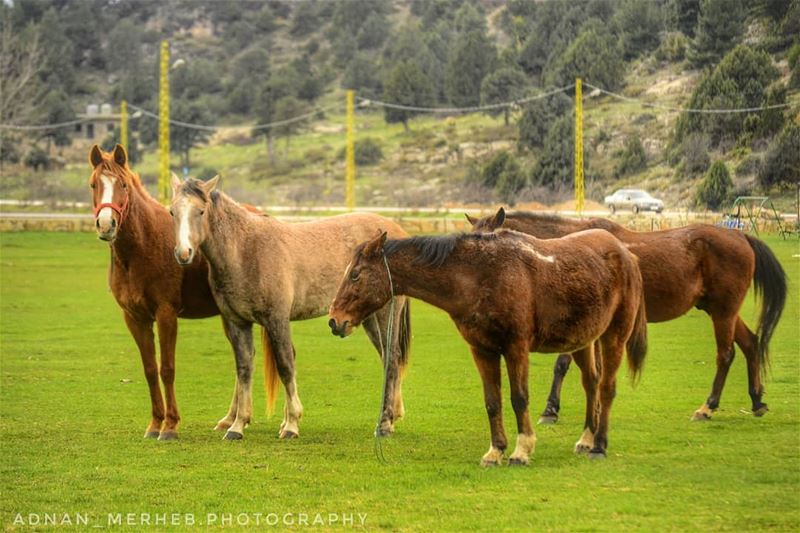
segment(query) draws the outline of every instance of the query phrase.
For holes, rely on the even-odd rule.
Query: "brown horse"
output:
[[[139,178],[128,166],[127,154],[121,145],[117,145],[112,153],[103,153],[96,144],[91,150],[89,159],[93,169],[89,182],[92,192],[96,230],[100,239],[110,242],[109,284],[116,301],[123,311],[125,322],[138,347],[150,393],[152,416],[144,437],[165,440],[177,438],[180,417],[175,394],[175,349],[177,334],[177,318],[206,318],[219,313],[208,286],[206,262],[199,256],[186,268],[178,267],[173,256],[174,239],[169,212],[149,195]],[[161,358],[160,368],[156,362],[153,323],[157,324]],[[159,382],[159,374],[164,386],[166,409]]]
[[[717,370],[710,395],[703,406],[693,413],[693,420],[707,420],[718,407],[728,371],[734,357],[734,340],[745,355],[753,415],[762,416],[767,410],[767,404],[762,402],[764,372],[768,364],[768,346],[785,304],[787,289],[785,272],[772,252],[762,241],[738,231],[701,224],[653,232],[634,232],[601,217],[579,220],[550,215],[524,212],[506,213],[501,207],[496,214],[479,220],[467,216],[476,231],[492,231],[501,227],[516,230],[541,238],[555,238],[591,228],[605,229],[622,241],[638,258],[644,284],[648,322],[660,322],[678,318],[694,307],[709,313],[713,323],[717,349]],[[550,396],[540,421],[544,423],[554,422],[558,419],[560,388],[570,362],[569,355],[561,355],[556,362]],[[761,312],[756,334],[749,329],[738,314],[752,281],[761,300]]]
[[[318,221],[295,224],[282,223],[269,216],[256,216],[216,189],[218,176],[206,182],[191,180],[182,182],[173,177],[173,199],[171,209],[174,219],[175,257],[180,264],[189,265],[199,250],[209,263],[209,281],[234,352],[237,371],[236,386],[228,415],[220,421],[219,427],[227,428],[225,439],[241,439],[252,412],[251,398],[253,357],[252,324],[261,324],[266,334],[262,338],[266,360],[268,405],[274,404],[278,375],[286,389],[286,405],[279,433],[280,438],[298,437],[302,406],[297,391],[290,321],[317,317],[324,314],[335,293],[340,273],[344,271],[354,248],[378,227],[400,238],[407,235],[395,222],[373,214],[347,214]],[[403,415],[400,381],[406,363],[410,339],[409,302],[404,298],[397,307],[394,319],[397,324],[390,354],[383,355],[381,334],[390,316],[388,308],[376,308],[366,325],[368,335],[382,359],[389,357],[389,379],[380,429],[383,434],[391,432],[395,420]]]
[[[627,343],[628,362],[635,375],[640,372],[646,351],[646,324],[641,277],[634,256],[606,231],[592,230],[555,240],[540,240],[518,232],[504,230],[496,233],[422,237],[387,241],[385,232],[357,248],[329,311],[332,333],[345,337],[368,316],[398,294],[419,298],[447,312],[469,345],[482,380],[491,433],[491,447],[481,460],[482,466],[500,465],[507,443],[502,421],[500,357],[505,357],[511,391],[511,402],[517,419],[518,439],[509,464],[527,465],[536,440],[528,415],[528,352],[575,352],[575,361],[581,369],[586,396],[586,419],[582,436],[576,445],[576,452],[590,451],[590,457],[606,456],[609,411],[615,394],[615,376]]]

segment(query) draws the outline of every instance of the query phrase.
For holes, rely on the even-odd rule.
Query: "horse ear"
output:
[[[479,220],[479,219],[476,218],[469,215],[470,214],[465,213],[465,216],[469,223],[474,227]]]
[[[174,172],[172,172],[171,175],[171,181],[173,197],[174,197],[179,187],[181,186],[182,182]]]
[[[207,195],[210,195],[216,188],[221,177],[217,174],[212,178],[202,184],[202,186]]]
[[[127,164],[128,157],[125,148],[120,144],[116,144],[113,153],[113,158],[116,164],[120,166],[125,167]]]
[[[504,208],[500,207],[497,212],[494,216],[492,221],[492,225],[493,229],[496,229],[502,227],[506,214]]]
[[[378,235],[367,243],[363,250],[364,255],[368,257],[374,257],[378,256],[382,253],[384,245],[387,239],[387,232],[381,230],[379,235]]]
[[[102,154],[101,150],[97,144],[94,144],[90,151],[89,158],[90,163],[93,168],[99,165],[103,161]]]

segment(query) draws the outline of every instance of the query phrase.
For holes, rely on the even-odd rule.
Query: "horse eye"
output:
[[[169,211],[170,216],[173,216],[174,218],[174,214],[172,208],[170,208]]]
[[[90,185],[91,189],[95,189],[96,188],[96,184],[95,183],[91,183]]]
[[[360,272],[355,271],[351,270],[350,275],[350,279],[353,283],[354,282],[358,281],[360,274]]]
[[[201,216],[204,215],[204,210],[199,210],[199,213]]]

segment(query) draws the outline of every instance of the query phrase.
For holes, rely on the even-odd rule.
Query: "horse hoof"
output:
[[[590,452],[591,448],[591,447],[585,444],[583,444],[579,442],[580,443],[576,443],[574,451],[575,454],[580,455],[585,454]]]
[[[214,426],[214,431],[226,431],[230,428],[232,424],[225,423],[221,422],[219,422]]]
[[[282,431],[280,435],[279,436],[280,439],[286,440],[298,438],[299,436],[298,434],[292,431]]]
[[[711,420],[711,415],[705,412],[699,410],[694,413],[692,417],[692,421],[707,421]]]
[[[597,460],[606,459],[606,452],[603,450],[596,449],[592,449],[588,454],[588,458],[591,460]]]
[[[557,423],[558,419],[558,415],[550,414],[546,415],[543,415],[539,417],[538,424],[541,425],[551,425]]]
[[[376,431],[376,435],[379,437],[386,437],[391,436],[394,432],[395,431],[393,426],[388,426],[381,425]]]
[[[511,466],[528,466],[529,464],[529,460],[528,458],[518,457],[511,457],[510,456],[508,465]]]
[[[224,440],[242,440],[243,438],[243,434],[238,432],[232,431],[231,432],[230,430],[226,432],[224,436]]]
[[[492,459],[482,459],[480,463],[480,466],[485,468],[489,468],[496,467],[500,466],[501,464],[500,460]]]
[[[762,404],[761,406],[756,409],[753,409],[753,415],[756,417],[761,417],[765,415],[763,414],[766,414],[768,410],[767,404]]]
[[[147,431],[144,435],[145,440],[146,439],[158,439],[160,432],[158,431]]]
[[[164,431],[159,434],[158,439],[160,441],[168,441],[177,440],[178,438],[178,433],[175,431]]]

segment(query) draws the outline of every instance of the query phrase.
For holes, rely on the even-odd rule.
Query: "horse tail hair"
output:
[[[267,415],[272,416],[277,396],[279,378],[276,361],[266,329],[261,327],[261,339],[264,358],[264,387],[267,400]]]
[[[410,308],[410,299],[406,297],[401,312],[398,334],[398,339],[399,357],[398,364],[401,377],[404,375],[408,364],[408,358],[410,349],[411,333]]]
[[[637,267],[636,272],[637,284],[639,289],[640,295],[639,303],[632,332],[626,344],[626,349],[629,367],[631,372],[634,384],[637,383],[642,371],[647,350],[647,325],[645,301],[641,274]]]
[[[755,269],[753,277],[754,290],[756,297],[761,299],[761,307],[757,332],[757,349],[762,377],[766,375],[769,364],[769,343],[784,309],[787,293],[787,281],[785,272],[771,249],[762,241],[749,235],[745,235],[755,255]]]

